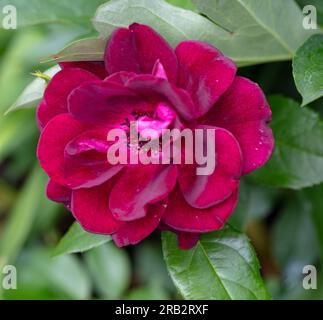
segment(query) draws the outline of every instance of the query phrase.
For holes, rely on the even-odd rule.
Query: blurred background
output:
[[[110,243],[82,254],[51,258],[52,250],[73,221],[72,216],[61,206],[47,200],[44,193],[47,178],[38,166],[35,153],[39,133],[36,125],[34,108],[17,111],[4,116],[5,112],[17,98],[27,84],[34,79],[30,72],[48,70],[51,64],[40,64],[41,60],[48,57],[73,40],[95,35],[89,24],[54,20],[49,23],[12,30],[0,30],[0,273],[5,264],[15,264],[18,272],[18,290],[0,290],[0,298],[5,299],[168,299],[179,298],[169,277],[163,260],[158,232],[137,246],[119,250]],[[323,289],[305,291],[302,287],[302,274],[298,271],[308,264],[314,264],[318,269],[318,282],[323,280],[319,273],[322,268],[323,249],[323,185],[300,191],[270,189],[256,185],[249,177],[242,181],[239,204],[230,222],[247,233],[256,249],[262,268],[262,274],[274,299],[323,299]],[[301,101],[293,81],[290,61],[242,68],[238,72],[259,83],[266,95],[279,94]],[[188,0],[174,0],[169,2],[194,10]],[[322,114],[322,100],[318,100],[311,108]],[[97,4],[105,2],[96,0]],[[300,0],[300,4],[307,2]]]

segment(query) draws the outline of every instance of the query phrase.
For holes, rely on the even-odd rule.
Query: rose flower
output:
[[[138,243],[158,228],[170,230],[177,233],[180,247],[184,249],[193,247],[201,234],[222,228],[236,206],[240,177],[262,166],[269,158],[273,149],[273,135],[268,125],[271,119],[271,111],[264,95],[258,85],[245,78],[236,76],[236,65],[210,44],[197,41],[183,41],[173,50],[167,42],[150,27],[134,23],[128,28],[117,28],[108,41],[103,62],[61,62],[62,69],[49,82],[37,112],[37,118],[41,131],[37,153],[41,165],[50,178],[47,188],[47,198],[65,205],[87,232],[111,235],[118,247]],[[111,129],[129,130],[129,122],[135,122],[139,128],[152,128],[160,132],[164,129],[182,128],[213,130],[215,143],[215,168],[210,175],[197,175],[196,170],[197,164],[174,163],[162,164],[110,164],[106,156],[111,144],[106,138]],[[129,143],[124,153],[133,152]],[[139,153],[145,144],[140,144]]]

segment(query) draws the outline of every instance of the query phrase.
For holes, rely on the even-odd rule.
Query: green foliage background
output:
[[[85,0],[0,0],[0,10],[7,4],[16,5],[18,10],[18,30],[0,30],[0,276],[4,265],[13,263],[18,269],[18,290],[0,290],[0,298],[7,299],[163,299],[187,298],[238,299],[269,298],[268,290],[273,299],[323,299],[323,121],[323,85],[323,41],[320,33],[303,45],[309,35],[295,20],[293,12],[302,18],[301,11],[294,0],[237,1],[199,0],[168,0],[177,7],[169,7],[161,0],[138,0],[112,0],[117,14],[105,7],[95,15],[96,9],[104,0],[89,1]],[[38,136],[34,108],[26,108],[4,115],[5,111],[14,103],[21,92],[33,79],[30,73],[39,69],[43,71],[53,66],[56,62],[39,63],[73,41],[98,35],[89,20],[94,16],[93,24],[102,36],[107,36],[114,26],[127,24],[134,21],[149,23],[165,36],[172,44],[190,37],[212,42],[242,66],[238,73],[259,83],[269,100],[273,111],[273,126],[276,142],[276,150],[270,162],[259,171],[242,179],[239,205],[229,222],[232,227],[203,238],[195,251],[181,252],[176,249],[174,237],[167,233],[162,236],[164,257],[158,232],[137,246],[119,250],[105,237],[88,237],[74,224],[65,238],[60,240],[73,223],[72,217],[62,207],[47,200],[44,193],[47,178],[37,164],[35,153]],[[318,268],[318,290],[304,290],[302,268],[312,263]],[[319,24],[323,24],[321,1],[298,0],[299,5],[317,4]],[[245,283],[252,293],[232,285],[243,282],[234,265],[245,271]],[[246,233],[257,253],[267,291],[258,274],[258,261],[246,237],[241,233]],[[307,70],[313,70],[314,85],[309,87],[303,76]],[[284,2],[289,10],[282,12],[278,4]],[[293,77],[292,58],[294,58],[294,73],[297,88]],[[188,267],[184,263],[189,260],[194,263]],[[301,109],[302,99],[304,104],[310,104]],[[216,276],[220,281],[211,281]],[[228,37],[228,30],[233,34]]]

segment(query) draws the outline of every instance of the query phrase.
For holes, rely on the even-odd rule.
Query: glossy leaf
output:
[[[107,242],[111,241],[111,237],[107,235],[99,235],[86,232],[76,221],[62,238],[56,247],[53,253],[53,256],[57,256],[67,254],[77,253],[84,252],[91,249],[99,246]]]
[[[297,50],[296,54],[293,60],[293,72],[296,85],[298,90],[301,94],[303,98],[303,102],[302,105],[306,105],[319,98],[323,96],[323,35],[315,35],[308,39],[302,47]]]
[[[200,240],[194,248],[190,250],[180,250],[177,245],[176,235],[169,232],[164,232],[162,236],[164,257],[170,274],[175,284],[179,291],[185,299],[269,299],[269,295],[261,278],[259,271],[259,264],[255,253],[246,236],[238,232],[228,225],[220,231],[202,235]]]
[[[258,183],[276,187],[282,187],[295,189],[299,189],[321,183],[323,179],[323,123],[316,113],[306,108],[302,108],[293,100],[278,96],[273,96],[269,100],[273,114],[271,126],[273,130],[275,138],[275,149],[271,158],[267,164],[252,174]]]

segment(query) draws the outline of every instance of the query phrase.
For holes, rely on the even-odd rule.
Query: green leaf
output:
[[[162,238],[164,257],[170,274],[175,284],[179,291],[185,299],[260,299],[269,299],[269,295],[261,278],[259,271],[259,263],[255,253],[246,236],[228,225],[220,231],[202,235],[200,240],[194,248],[190,250],[180,250],[177,245],[176,237],[173,233],[167,232],[163,233]]]
[[[31,108],[37,106],[40,102],[44,93],[46,86],[46,81],[40,78],[37,78],[31,82],[24,90],[13,105],[7,110],[6,114],[18,109],[22,109]],[[60,71],[60,67],[57,65],[44,72],[44,74],[49,76],[52,77],[59,71]]]
[[[192,11],[176,7],[160,0],[113,0],[98,9],[93,20],[94,26],[102,37],[107,38],[116,27],[125,27],[134,22],[150,25],[166,38],[174,47],[181,41],[189,39],[205,41],[214,45],[226,55],[230,57],[239,65],[250,65],[264,62],[286,60],[291,59],[294,52],[313,32],[302,29],[302,13],[293,0],[279,0],[275,1],[265,0],[261,1],[255,0],[231,0],[227,1],[211,0],[199,0],[193,1],[203,14],[207,15],[210,20]],[[280,16],[284,11],[284,19]]]
[[[221,39],[227,37],[228,33],[215,25],[211,22],[203,17],[191,11],[182,9],[171,5],[161,0],[113,0],[98,8],[93,20],[94,26],[103,38],[108,38],[115,28],[120,27],[126,27],[134,22],[146,24],[154,28],[160,33],[174,46],[180,41],[188,39],[197,39],[217,37]]]
[[[269,0],[229,0],[225,1],[217,0],[192,0],[201,11],[217,24],[234,34],[240,34],[239,36],[247,41],[244,45],[247,46],[255,41],[259,40],[258,46],[261,44],[265,46],[262,50],[273,50],[272,54],[291,55],[298,48],[309,34],[303,27],[303,17],[302,13],[294,0],[279,0],[275,1]],[[284,12],[284,19],[281,19],[281,12]],[[272,48],[269,48],[270,44]]]
[[[165,0],[169,3],[173,5],[181,8],[188,9],[194,11],[196,11],[196,8],[191,1],[192,0]]]
[[[70,228],[60,241],[53,252],[53,256],[57,256],[67,254],[77,253],[84,252],[91,249],[99,246],[111,240],[110,236],[94,234],[86,232],[76,221]]]
[[[305,44],[298,49],[295,56],[293,60],[293,73],[297,89],[301,94],[303,98],[302,106],[306,105],[323,96],[323,35],[315,35],[308,39]]]
[[[136,22],[150,25],[166,38],[172,46],[176,46],[180,41],[191,39],[209,42],[218,48],[226,55],[233,59],[239,66],[243,66],[274,61],[288,60],[292,58],[296,50],[313,32],[302,27],[303,15],[299,8],[293,0],[279,0],[275,1],[267,0],[260,1],[256,0],[230,0],[226,1],[212,0],[199,0],[193,1],[202,13],[211,19],[210,20],[192,11],[173,6],[161,0],[113,0],[108,3],[99,7],[93,20],[94,27],[98,30],[102,37],[107,38],[116,27],[126,27],[131,23]],[[281,12],[285,12],[284,19],[281,19]]]
[[[292,55],[310,34],[302,26],[303,17],[302,13],[294,0],[278,0],[274,1],[270,0],[230,0],[226,1],[216,0],[192,0],[199,10],[220,26],[230,31],[233,37],[237,37],[242,42],[246,43],[240,47],[245,50],[252,50],[256,55],[256,59],[263,60],[264,57],[270,57],[270,59],[291,58]],[[282,12],[285,14],[282,19]]]
[[[107,38],[116,27],[125,27],[134,22],[142,23],[150,25],[160,33],[174,46],[181,41],[189,39],[206,41],[216,46],[226,55],[230,57],[239,65],[250,65],[264,62],[286,60],[291,59],[296,49],[314,32],[305,30],[302,26],[303,15],[293,0],[275,1],[265,0],[261,1],[255,0],[233,0],[225,1],[205,0],[193,1],[203,14],[207,15],[210,20],[194,12],[176,7],[160,0],[113,0],[98,9],[93,21],[95,27],[103,37]],[[284,19],[281,19],[281,12],[285,12]]]
[[[103,61],[103,58],[106,45],[106,40],[98,38],[90,38],[88,39],[83,39],[73,42],[54,55],[53,54],[53,59],[48,61],[57,61],[55,62],[64,61]]]
[[[297,102],[290,99],[279,96],[274,96],[268,99],[273,113],[273,119],[271,125],[275,138],[275,149],[271,158],[267,164],[251,175],[258,183],[276,187],[282,187],[296,189],[300,189],[321,183],[323,179],[323,124],[316,113],[307,108],[300,108]]]
[[[18,28],[39,24],[58,23],[75,23],[88,26],[90,20],[98,6],[107,0],[72,0],[74,1],[66,0],[45,0],[47,1],[39,0],[0,0],[0,9],[7,5],[14,5],[17,9],[17,16]]]
[[[126,253],[125,250],[115,247],[114,243],[109,243],[109,244],[100,246],[85,253],[84,257],[89,270],[98,293],[99,293],[101,298],[110,299],[116,299],[121,298],[122,295],[129,286],[131,273],[130,266],[130,262]]]

